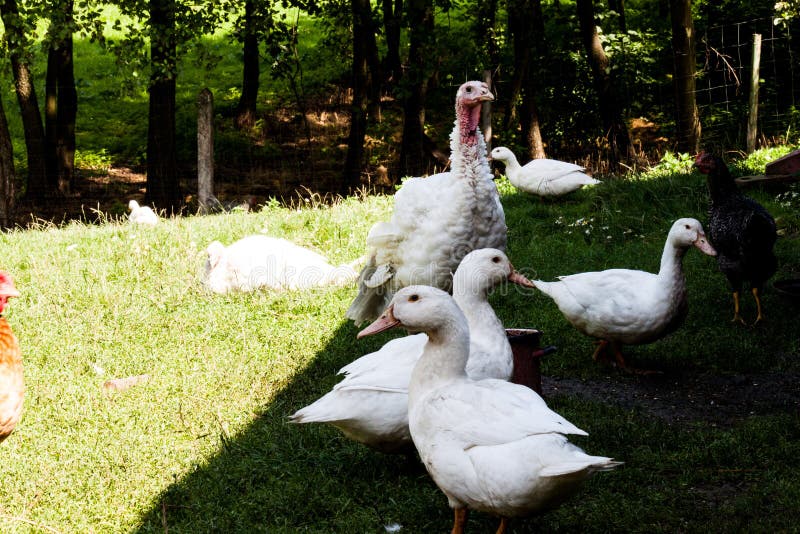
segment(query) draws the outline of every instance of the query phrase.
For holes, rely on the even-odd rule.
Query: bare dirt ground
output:
[[[688,424],[702,422],[721,427],[729,427],[750,416],[777,413],[800,413],[800,376],[796,373],[774,373],[727,375],[709,374],[699,374],[688,371],[677,373],[638,376],[622,375],[613,370],[604,379],[584,380],[579,379],[542,377],[543,397],[550,398],[560,395],[569,395],[601,402],[653,416],[672,424]]]

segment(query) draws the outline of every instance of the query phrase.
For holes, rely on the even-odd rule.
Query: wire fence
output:
[[[749,83],[752,70],[754,34],[761,34],[761,47],[758,128],[758,139],[763,143],[773,140],[790,141],[796,136],[793,131],[797,117],[795,109],[799,97],[795,89],[800,86],[796,77],[800,71],[795,64],[797,57],[793,46],[791,26],[776,23],[770,18],[762,18],[728,25],[708,27],[697,42],[698,65],[703,66],[696,81],[696,98],[703,127],[703,143],[744,147],[748,109]]]

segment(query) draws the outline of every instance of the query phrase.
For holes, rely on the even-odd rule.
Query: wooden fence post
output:
[[[762,36],[754,33],[753,38],[752,65],[750,83],[749,102],[749,113],[747,126],[746,153],[751,153],[755,150],[757,135],[758,103],[759,81],[760,77],[759,74]]]
[[[214,179],[213,128],[213,96],[209,88],[204,88],[198,95],[197,149],[198,197],[200,212],[205,214],[211,211],[211,204],[214,198]]]

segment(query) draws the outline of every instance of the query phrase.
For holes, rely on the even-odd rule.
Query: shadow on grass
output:
[[[138,532],[247,532],[258,531],[281,532],[311,531],[316,532],[381,532],[385,524],[400,523],[405,531],[418,532],[440,530],[451,520],[445,498],[437,490],[416,458],[384,455],[348,440],[326,425],[295,425],[287,422],[287,416],[324,394],[339,378],[334,376],[336,370],[359,355],[373,350],[385,342],[388,336],[367,343],[355,340],[356,328],[349,321],[339,327],[325,349],[318,353],[308,368],[295,376],[244,432],[221,440],[220,452],[203,465],[197,465],[193,472],[177,480],[161,494],[151,510],[144,515]]]

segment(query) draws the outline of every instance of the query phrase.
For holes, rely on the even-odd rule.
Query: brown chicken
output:
[[[0,316],[0,442],[10,435],[16,426],[20,418],[25,391],[23,376],[23,368],[20,349],[17,340],[5,318]],[[0,314],[1,314],[10,297],[19,297],[20,293],[15,287],[11,278],[7,273],[0,271]]]

